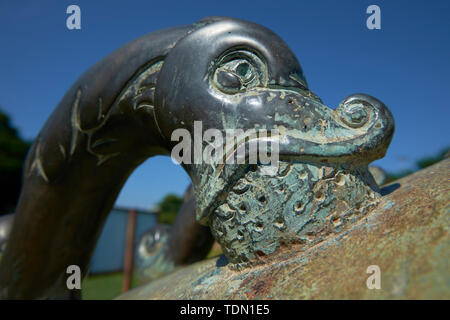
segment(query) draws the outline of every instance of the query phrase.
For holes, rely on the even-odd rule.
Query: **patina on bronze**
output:
[[[77,264],[85,274],[95,243],[107,214],[129,174],[148,157],[160,154],[168,154],[175,144],[170,138],[174,129],[183,128],[193,133],[194,121],[202,121],[203,129],[279,129],[281,166],[277,173],[267,179],[264,165],[245,165],[183,164],[193,183],[196,196],[197,220],[209,226],[233,268],[241,268],[261,262],[261,257],[273,254],[281,246],[295,243],[308,247],[358,221],[379,202],[379,190],[367,168],[369,162],[384,156],[394,130],[393,116],[380,101],[368,95],[358,94],[348,97],[334,110],[323,105],[318,97],[310,91],[299,63],[289,47],[273,32],[256,24],[236,19],[212,17],[195,24],[159,31],[140,38],[121,48],[88,70],[70,89],[43,127],[27,158],[24,182],[10,239],[0,265],[0,295],[4,298],[60,298],[72,296],[66,288],[66,267]]]

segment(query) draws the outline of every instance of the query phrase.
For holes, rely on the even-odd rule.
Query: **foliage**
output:
[[[167,194],[163,199],[158,205],[157,212],[158,210],[158,222],[165,224],[173,225],[177,214],[183,202],[183,198],[177,195],[173,194]]]
[[[418,170],[423,169],[436,163],[442,160],[450,155],[450,147],[447,147],[442,150],[435,156],[427,156],[420,159],[416,162],[416,168],[413,170],[405,170],[400,172],[394,173],[389,173],[387,182],[391,182],[396,180],[413,173]]]
[[[444,149],[436,156],[425,157],[419,160],[416,164],[418,168],[422,169],[432,165],[442,160],[446,157],[447,157],[450,151],[450,147],[448,147]]]
[[[89,275],[83,280],[81,288],[82,288],[82,292],[81,292],[83,300],[108,300],[113,299],[120,295],[124,277],[123,273],[119,272],[117,273],[109,273],[103,274]],[[131,288],[135,288],[141,284],[137,278],[133,274],[131,284]]]
[[[22,183],[22,174],[24,162],[27,153],[30,146],[30,143],[21,139],[16,129],[11,126],[9,117],[0,110],[0,184],[2,187],[2,191],[0,194],[0,215],[12,212],[14,211],[19,195]]]

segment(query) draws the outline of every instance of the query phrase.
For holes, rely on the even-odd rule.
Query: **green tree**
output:
[[[393,173],[389,173],[387,182],[391,182],[413,173],[419,170],[423,169],[436,163],[444,159],[445,158],[450,156],[450,147],[443,148],[437,155],[433,156],[427,156],[420,159],[415,163],[415,168],[411,170],[410,169],[399,172]]]
[[[30,146],[30,143],[21,139],[16,129],[11,126],[9,117],[0,110],[0,183],[1,187],[0,198],[0,215],[12,212],[14,211],[19,196],[22,183],[22,174],[24,162],[27,153]]]
[[[177,195],[173,194],[167,194],[163,199],[158,205],[157,211],[158,213],[158,223],[173,225],[177,214],[183,202],[183,198]]]
[[[444,159],[444,158],[449,156],[450,148],[450,147],[448,147],[440,151],[439,154],[435,156],[431,156],[422,158],[418,161],[416,162],[416,166],[421,169],[425,168],[434,164]]]

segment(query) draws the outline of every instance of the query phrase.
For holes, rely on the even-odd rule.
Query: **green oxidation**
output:
[[[371,97],[355,95],[343,102],[334,110],[322,104],[319,98],[311,92],[299,89],[295,91],[275,88],[254,88],[227,98],[238,107],[232,112],[225,110],[219,115],[210,113],[207,117],[214,118],[221,118],[222,130],[239,128],[246,131],[251,129],[272,130],[277,130],[279,134],[279,153],[281,158],[292,158],[298,162],[318,164],[324,163],[347,164],[355,166],[366,166],[371,162],[384,156],[393,134],[394,124],[392,116],[382,103]],[[190,173],[196,193],[197,217],[201,224],[209,225],[209,216],[217,206],[222,203],[232,185],[245,174],[247,168],[236,165],[218,165],[200,164],[190,166]],[[257,111],[240,108],[239,105],[248,106],[248,101],[261,101],[261,106]]]
[[[282,162],[274,175],[267,175],[267,166],[259,166],[254,170],[250,170],[234,184],[225,202],[214,211],[210,218],[210,225],[214,236],[220,244],[232,267],[237,269],[260,262],[261,257],[274,253],[280,245],[299,244],[310,246],[322,241],[328,235],[341,232],[345,227],[357,221],[367,214],[377,204],[379,197],[378,188],[366,167],[359,167],[342,164],[338,165],[319,165],[311,163]]]

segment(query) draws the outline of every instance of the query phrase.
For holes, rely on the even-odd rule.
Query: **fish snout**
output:
[[[372,96],[365,94],[353,94],[348,97],[342,102],[341,102],[336,110],[339,120],[349,127],[356,129],[364,127],[370,127],[374,126],[374,129],[392,130],[394,126],[394,120],[392,115],[388,108],[384,104],[384,103]]]

